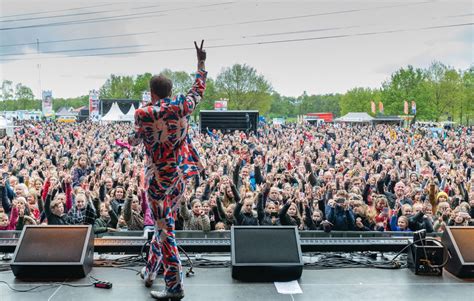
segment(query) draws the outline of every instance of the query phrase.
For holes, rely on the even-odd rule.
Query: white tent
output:
[[[136,109],[135,108],[133,104],[131,104],[131,106],[129,110],[125,115],[124,117],[124,121],[127,121],[134,122],[134,117]]]
[[[372,117],[368,114],[364,112],[351,112],[341,117],[336,119],[335,122],[355,123],[370,123],[374,121],[374,118]]]
[[[104,121],[120,121],[124,120],[125,113],[124,115],[118,106],[119,105],[115,102],[114,102],[111,107],[107,114],[103,116],[101,120]]]

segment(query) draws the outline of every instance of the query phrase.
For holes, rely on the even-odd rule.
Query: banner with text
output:
[[[46,90],[48,91],[42,91],[42,111],[44,116],[50,116],[54,114],[53,110],[52,91],[50,90]]]
[[[142,94],[142,100],[141,105],[142,107],[151,102],[151,93],[148,91],[144,91]]]
[[[89,94],[89,119],[93,121],[97,121],[100,120],[100,110],[99,103],[100,105],[99,96],[99,91],[95,90],[91,90]]]

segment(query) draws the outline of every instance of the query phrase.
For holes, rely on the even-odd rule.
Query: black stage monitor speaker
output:
[[[47,279],[70,278],[83,278],[89,273],[93,265],[94,239],[91,226],[35,226],[27,225],[24,229],[20,237],[11,265],[12,271],[17,278],[40,278]]]
[[[238,130],[248,132],[252,131],[256,133],[258,125],[259,112],[255,110],[247,111],[223,111],[201,110],[200,113],[200,126],[201,132],[206,132],[207,128],[211,130],[215,129],[224,132],[232,132]]]
[[[445,269],[455,276],[462,278],[474,278],[474,227],[453,226],[447,228],[442,237],[442,243],[446,246],[449,257]]]
[[[237,280],[253,282],[288,281],[300,279],[303,268],[303,263],[299,235],[296,227],[288,226],[233,226],[231,232],[232,277]]]

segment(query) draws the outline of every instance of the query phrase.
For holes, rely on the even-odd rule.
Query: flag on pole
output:
[[[371,104],[371,112],[374,114],[376,114],[376,105],[374,101],[372,99]]]
[[[408,106],[408,101],[405,101],[404,104],[404,114],[407,115],[408,115],[409,111]]]
[[[412,115],[416,115],[416,102],[414,101],[412,101],[411,106]]]
[[[379,112],[382,114],[384,114],[384,109],[383,104],[380,100],[379,105]]]

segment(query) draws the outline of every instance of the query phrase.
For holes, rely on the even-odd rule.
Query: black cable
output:
[[[144,32],[140,32],[121,34],[109,35],[86,37],[82,37],[70,39],[52,40],[40,41],[41,45],[45,44],[75,42],[76,41],[95,40],[106,39],[122,37],[132,36],[136,36],[152,34],[158,34],[163,32],[161,31],[148,31]],[[358,28],[363,27],[368,25],[365,25],[355,25],[338,27],[310,29],[297,31],[280,32],[274,33],[269,33],[249,35],[245,35],[240,38],[264,37],[281,35],[296,34],[325,31]],[[37,45],[37,42],[31,42],[27,43],[23,43],[11,44],[0,45],[0,48],[7,47],[11,47],[33,45]],[[463,14],[465,15],[447,16],[445,18],[454,17],[463,17],[473,15],[471,14]],[[208,27],[214,28],[219,25],[209,25]],[[183,28],[182,30],[186,30],[191,28]],[[225,25],[227,24],[220,24]]]
[[[40,42],[41,45],[45,44],[58,43],[71,42],[89,40],[103,39],[120,37],[133,36],[144,35],[149,34],[153,34],[160,33],[157,31],[149,31],[145,32],[140,32],[124,34],[108,35],[100,36],[86,37],[70,39],[57,40],[53,40],[41,41]],[[0,45],[0,48],[5,47],[23,46],[30,45],[37,45],[37,42],[33,42],[29,43],[22,43],[14,44]]]
[[[58,285],[50,284],[44,284],[40,285],[27,289],[23,290],[17,289],[13,287],[8,283],[5,281],[0,280],[0,283],[2,283],[6,285],[11,290],[17,292],[29,292],[37,289],[40,288],[48,286],[51,286],[51,288],[56,286]]]
[[[344,253],[325,253],[323,254],[317,254],[321,257],[315,262],[308,262],[304,264],[304,268],[309,269],[328,269],[351,268],[367,268],[390,269],[395,269],[406,268],[406,266],[399,263],[384,262],[380,262],[376,260],[377,257],[374,258],[373,254],[361,253],[362,254]],[[370,259],[363,258],[368,256]],[[310,254],[311,256],[315,254]]]
[[[187,253],[182,247],[178,245],[178,249],[182,252],[184,253],[187,258],[189,265],[188,269],[186,273],[186,277],[189,277],[195,274],[195,272],[193,270],[193,263]]]
[[[65,21],[37,24],[20,26],[12,27],[6,27],[0,28],[0,31],[14,30],[23,29],[40,28],[58,26],[66,26],[82,24],[99,23],[103,22],[118,21],[133,19],[143,19],[146,15],[146,17],[155,16],[166,16],[169,14],[162,14],[163,12],[176,11],[186,10],[193,9],[199,9],[205,7],[227,5],[235,3],[233,2],[225,2],[223,3],[217,3],[205,5],[201,5],[176,8],[168,9],[163,9],[152,11],[137,13],[132,13],[112,16],[104,17],[100,17],[78,20]]]
[[[333,39],[344,38],[358,36],[368,36],[373,35],[397,33],[401,32],[418,31],[446,28],[468,26],[474,25],[474,21],[469,23],[464,23],[434,26],[406,29],[372,32],[326,36],[307,38],[290,39],[269,41],[253,42],[218,45],[205,46],[209,49],[218,48],[240,47],[244,46],[288,43],[308,41],[316,40]],[[44,59],[69,58],[77,57],[100,56],[128,55],[133,54],[149,53],[170,52],[188,50],[194,50],[194,47],[184,47],[182,48],[161,49],[149,50],[142,50],[118,52],[77,55],[63,56],[41,58]],[[38,60],[37,56],[33,57],[20,58],[23,60]],[[4,59],[0,58],[0,61],[7,61],[18,60],[18,58],[9,59],[9,58]]]
[[[408,248],[417,243],[418,242],[420,242],[420,240],[416,240],[418,241],[414,241],[403,248],[396,254],[394,258],[392,258],[391,262],[394,262],[394,260]]]
[[[106,50],[120,49],[127,48],[133,48],[138,47],[151,46],[148,44],[139,44],[135,45],[128,45],[120,46],[100,47],[93,48],[73,49],[58,50],[48,51],[42,51],[41,54],[59,53],[78,52],[84,51],[85,52],[91,51]],[[21,56],[24,54],[10,53],[2,53],[4,54],[0,54],[0,58],[2,56]]]
[[[140,254],[142,261],[146,263],[147,261],[148,260],[144,258],[143,255],[145,248],[151,244],[151,240],[147,240],[142,246],[140,253]]]
[[[118,10],[102,10],[104,11],[84,12],[74,13],[57,15],[47,16],[28,18],[19,19],[5,20],[0,20],[0,23],[6,22],[10,22],[29,21],[43,19],[62,18],[67,17],[78,16],[95,14],[113,12]]]
[[[22,289],[17,289],[11,286],[8,282],[0,280],[0,283],[2,283],[6,285],[11,290],[17,292],[30,292],[37,289],[45,287],[49,287],[51,288],[64,285],[65,286],[76,288],[92,287],[94,285],[93,283],[81,285],[80,284],[60,283],[56,282],[38,285],[28,289],[20,290]]]
[[[433,265],[429,264],[430,267],[433,268],[443,268],[448,262],[450,257],[449,254],[448,249],[445,244],[441,241],[435,240],[438,242],[444,247],[442,248],[448,252],[446,252],[447,254],[446,259],[444,261],[441,265]]]
[[[45,14],[55,12],[71,11],[71,10],[75,11],[77,10],[91,8],[106,6],[115,5],[119,4],[117,3],[108,3],[106,4],[95,5],[93,6],[80,7],[65,9],[57,10],[53,10],[45,11],[41,12],[27,13],[12,15],[2,16],[0,17],[1,19],[6,18],[10,18],[14,17],[32,15]]]

